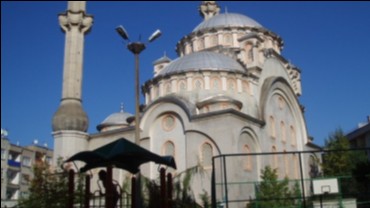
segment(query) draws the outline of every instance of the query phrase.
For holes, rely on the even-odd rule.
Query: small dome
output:
[[[171,59],[169,58],[165,55],[164,56],[158,59],[153,62],[153,65],[164,63],[168,63],[171,62]]]
[[[129,124],[127,121],[128,118],[133,116],[132,114],[125,112],[124,112],[122,108],[121,111],[116,113],[114,113],[108,116],[102,123],[97,126],[97,130],[100,131],[106,129],[104,128],[114,129],[128,126]]]
[[[178,58],[173,61],[158,74],[163,75],[174,74],[189,71],[196,71],[204,69],[218,71],[218,70],[222,71],[241,72],[245,72],[244,68],[235,60],[225,55],[219,53],[206,51],[196,52]]]
[[[222,27],[257,27],[261,28],[262,26],[257,22],[249,17],[246,16],[241,14],[231,13],[225,13],[223,14],[219,14],[209,19],[204,21],[197,26],[193,31],[194,32],[199,31],[205,29],[215,28]]]

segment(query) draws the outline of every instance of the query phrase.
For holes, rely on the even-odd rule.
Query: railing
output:
[[[130,208],[138,208],[141,206],[132,202],[136,199],[137,193],[143,190],[137,190],[137,182],[135,177],[132,177],[131,182],[131,195],[123,191],[119,185],[115,186],[114,184],[109,182],[109,175],[105,182],[105,193],[102,192],[102,190],[98,190],[92,193],[90,191],[90,176],[88,175],[85,176],[85,187],[83,193],[81,192],[77,193],[75,186],[75,174],[73,170],[70,170],[68,178],[68,204],[67,208]],[[160,168],[160,192],[158,200],[161,208],[173,208],[172,193],[173,188],[172,185],[172,174],[168,173],[166,176],[165,168]],[[79,201],[80,202],[76,202],[76,196],[80,196]]]
[[[93,193],[92,193],[90,197],[89,208],[103,208],[106,206],[105,199],[105,195],[100,193],[100,191],[98,190]],[[119,196],[120,196],[118,202],[116,206],[116,208],[127,208],[131,207],[131,195],[125,192],[121,192]],[[80,206],[76,205],[73,207],[82,207],[84,206]]]
[[[21,163],[17,161],[13,160],[8,160],[8,165],[12,167],[17,167],[18,169],[21,165]]]

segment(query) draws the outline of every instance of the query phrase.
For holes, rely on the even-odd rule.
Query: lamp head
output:
[[[116,27],[116,30],[119,35],[125,40],[129,40],[129,38],[128,34],[122,25],[118,25],[120,26]]]
[[[156,39],[161,36],[161,32],[158,28],[149,38],[148,41],[151,42],[152,42]]]

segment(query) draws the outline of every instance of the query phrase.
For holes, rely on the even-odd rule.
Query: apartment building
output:
[[[33,176],[33,166],[39,163],[44,162],[52,163],[53,150],[47,147],[47,145],[40,145],[36,139],[32,145],[26,146],[21,146],[18,144],[14,144],[10,142],[7,131],[1,128],[1,207],[6,207],[14,206],[20,198],[24,198],[28,197],[29,193],[29,186]]]
[[[368,117],[367,115],[367,119],[365,122],[359,123],[357,128],[353,130],[346,135],[350,142],[352,148],[370,148],[370,114]],[[370,161],[370,154],[368,154],[368,157]]]

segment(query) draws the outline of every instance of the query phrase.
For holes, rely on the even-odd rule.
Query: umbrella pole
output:
[[[141,200],[141,177],[140,170],[135,176],[136,180],[135,187],[135,208],[140,208],[142,207]]]
[[[135,192],[136,194],[135,188],[136,190],[136,180],[135,176],[132,176],[131,181],[131,208],[136,208],[135,204],[136,205],[135,199],[136,201],[136,196]]]
[[[106,204],[106,208],[114,208],[115,205],[113,205],[113,194],[112,171],[112,166],[108,166],[107,169],[106,187],[106,193],[105,198]]]

